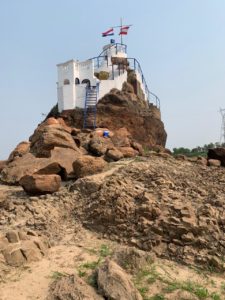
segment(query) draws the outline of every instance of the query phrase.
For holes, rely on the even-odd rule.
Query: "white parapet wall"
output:
[[[127,71],[124,72],[124,73],[119,76],[115,77],[115,79],[113,80],[101,80],[99,86],[99,91],[98,100],[100,99],[112,89],[115,88],[121,90],[124,82],[127,81]]]
[[[122,71],[120,66],[116,64],[113,66],[112,57],[127,58],[126,45],[114,44],[110,45],[106,45],[103,49],[101,55],[95,58],[80,62],[79,61],[71,60],[57,65],[58,69],[58,80],[57,84],[58,104],[58,108],[59,112],[76,108],[85,108],[86,90],[87,85],[98,87],[98,100],[102,98],[105,94],[109,93],[111,89],[115,88],[121,90],[124,82],[127,81],[127,72],[125,67]],[[135,71],[137,80],[139,81],[145,96],[146,101],[148,98],[148,92],[142,76],[141,70],[137,69]],[[94,74],[101,71],[106,71],[109,75],[108,79],[104,80],[99,80]],[[137,68],[140,68],[139,63]]]

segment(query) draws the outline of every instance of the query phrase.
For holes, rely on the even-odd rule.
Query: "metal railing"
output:
[[[144,91],[147,97],[147,101],[150,103],[155,103],[155,104],[160,110],[160,100],[157,95],[150,91],[149,89],[142,70],[141,66],[139,62],[136,58],[126,58],[129,63],[129,68],[134,70],[134,71],[138,72],[141,78],[141,82],[144,88]],[[112,77],[114,80],[114,74],[113,64],[109,64],[107,54],[107,50],[113,47],[115,47],[116,51],[116,54],[121,51],[127,53],[127,45],[118,43],[114,43],[116,44],[111,44],[100,53],[99,56],[91,58],[91,59],[94,63],[94,69],[99,68],[101,65],[103,61],[107,61],[107,67],[112,67]]]

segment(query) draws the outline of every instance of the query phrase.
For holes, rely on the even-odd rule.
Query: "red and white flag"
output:
[[[120,35],[127,35],[128,33],[128,29],[129,31],[130,26],[122,26],[120,30],[119,36]]]
[[[114,35],[114,29],[112,28],[108,30],[107,31],[102,33],[102,37],[110,36]]]

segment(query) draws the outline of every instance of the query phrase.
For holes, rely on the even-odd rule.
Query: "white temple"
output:
[[[64,63],[57,64],[58,72],[57,92],[58,96],[58,108],[59,112],[76,108],[85,108],[85,103],[87,95],[87,88],[96,89],[96,102],[100,99],[113,88],[121,89],[124,82],[127,81],[127,67],[134,69],[137,79],[140,82],[146,101],[149,97],[149,91],[140,66],[136,59],[127,57],[127,46],[123,44],[113,43],[103,47],[103,51],[99,56],[80,62],[77,60],[70,60]]]

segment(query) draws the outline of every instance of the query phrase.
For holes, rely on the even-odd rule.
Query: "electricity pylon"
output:
[[[223,144],[225,143],[225,109],[221,109],[220,107],[220,113],[222,117],[221,133],[220,134],[220,143]]]

